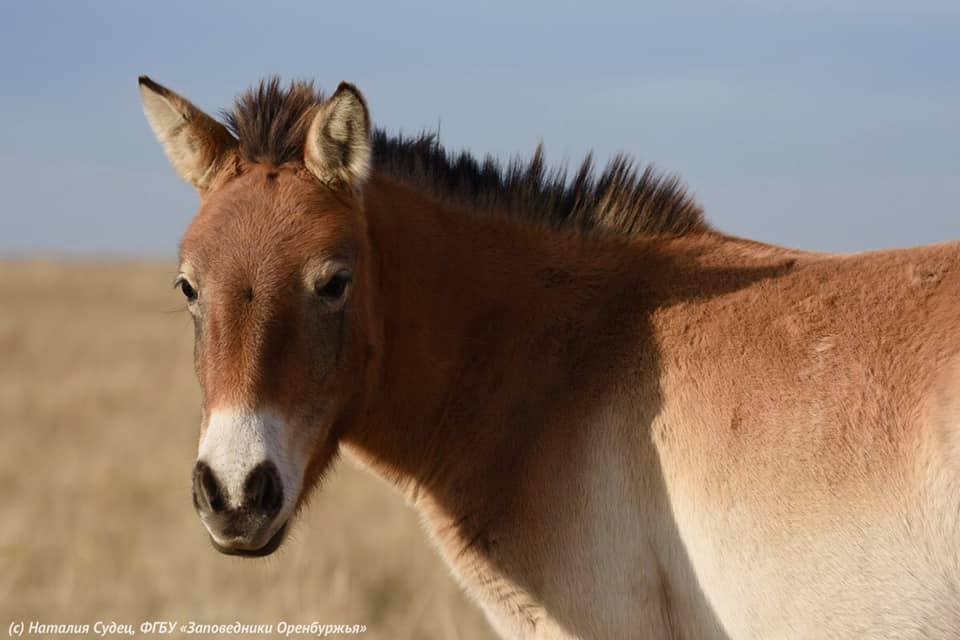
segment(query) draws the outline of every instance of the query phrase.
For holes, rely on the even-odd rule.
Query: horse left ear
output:
[[[364,98],[357,88],[347,83],[341,83],[331,98],[319,107],[310,126],[306,140],[304,161],[307,168],[323,182],[332,185],[341,185],[359,189],[369,175],[372,149],[370,117]]]
[[[180,177],[197,188],[202,194],[207,191],[217,174],[237,145],[237,141],[225,127],[181,96],[145,76],[139,76],[140,92],[145,114],[157,138],[161,142],[168,157]]]

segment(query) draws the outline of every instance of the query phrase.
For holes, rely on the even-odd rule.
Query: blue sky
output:
[[[313,79],[330,90],[341,80],[353,81],[365,92],[378,125],[410,132],[439,127],[446,146],[506,157],[530,152],[541,139],[551,160],[575,163],[591,148],[602,159],[620,150],[681,176],[704,204],[710,221],[725,231],[765,241],[825,251],[855,251],[960,238],[960,4],[954,0],[901,2],[744,0],[730,3],[641,3],[493,2],[460,7],[451,2],[39,2],[6,3],[0,32],[0,255],[171,256],[198,202],[193,190],[178,180],[149,131],[140,108],[135,78],[145,72],[213,113],[229,105],[236,94],[266,74]]]

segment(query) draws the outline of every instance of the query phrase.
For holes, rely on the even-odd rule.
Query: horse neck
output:
[[[495,516],[550,422],[544,414],[557,410],[558,400],[582,372],[584,351],[577,338],[601,326],[609,305],[597,304],[598,291],[611,298],[618,293],[610,282],[624,258],[622,250],[576,234],[556,234],[494,215],[480,216],[454,210],[404,185],[376,176],[368,186],[365,197],[370,249],[377,281],[375,307],[383,317],[380,378],[364,416],[344,437],[345,447],[376,473],[397,485],[413,503],[426,496],[454,519],[465,511],[479,518]]]

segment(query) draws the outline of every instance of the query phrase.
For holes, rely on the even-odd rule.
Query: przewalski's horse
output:
[[[341,449],[393,484],[420,513],[445,560],[504,637],[663,638],[960,638],[960,246],[956,244],[847,256],[811,254],[738,239],[713,231],[680,187],[618,160],[595,180],[588,164],[570,181],[544,170],[541,158],[508,167],[447,154],[430,138],[408,140],[373,132],[362,95],[346,83],[325,101],[309,85],[269,82],[240,98],[224,126],[148,78],[139,80],[147,116],[178,173],[200,191],[201,208],[182,241],[179,281],[196,330],[196,366],[203,393],[203,420],[193,488],[197,510],[218,550],[243,555],[268,555],[280,545],[291,518]]]

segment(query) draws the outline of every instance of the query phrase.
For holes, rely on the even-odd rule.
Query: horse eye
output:
[[[316,291],[317,295],[326,300],[332,302],[338,301],[343,296],[352,280],[352,275],[347,271],[340,271],[334,275],[321,285],[317,286]]]
[[[185,279],[182,278],[177,281],[177,286],[182,292],[189,302],[194,302],[197,298],[197,292],[189,282]]]

